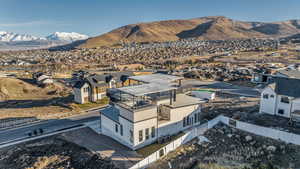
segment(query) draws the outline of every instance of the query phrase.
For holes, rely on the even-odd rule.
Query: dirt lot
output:
[[[211,142],[206,142],[199,145],[196,142],[180,147],[176,151],[169,154],[161,160],[149,167],[154,169],[158,168],[163,169],[168,169],[170,164],[172,168],[189,169],[254,169],[285,169],[290,168],[295,169],[300,168],[300,146],[298,146],[259,136],[258,136],[222,125],[218,125],[211,129],[204,134],[209,140]]]
[[[61,118],[77,114],[82,113],[82,111],[93,107],[97,107],[103,105],[107,101],[85,105],[80,105],[73,103],[73,96],[71,93],[71,89],[67,87],[60,83],[56,83],[43,87],[38,86],[33,80],[29,79],[5,78],[0,78],[0,120],[16,120],[24,118],[46,119]]]
[[[114,169],[116,168],[109,159],[103,159],[98,155],[91,152],[85,148],[79,146],[73,143],[66,141],[59,136],[55,136],[46,138],[5,148],[0,150],[0,168],[7,169]]]

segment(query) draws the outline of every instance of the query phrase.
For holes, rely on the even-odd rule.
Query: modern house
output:
[[[260,109],[260,113],[264,113],[268,114],[281,116],[289,118],[299,118],[300,116],[300,79],[289,78],[281,77],[276,77],[275,79],[275,83],[273,83],[269,85],[263,90],[261,94]]]
[[[126,146],[134,150],[145,146],[162,139],[178,133],[184,130],[199,124],[200,122],[201,103],[200,99],[185,95],[186,94],[177,94],[177,89],[181,83],[182,77],[160,74],[153,74],[149,75],[145,75],[128,77],[130,86],[109,89],[108,92],[111,102],[109,107],[101,111],[101,130],[102,134],[106,135],[116,140]]]
[[[106,95],[106,89],[111,88],[124,86],[128,84],[128,77],[133,75],[133,72],[117,72],[119,73],[114,73],[99,75],[95,74],[84,78],[76,82],[74,86],[73,85],[74,97],[74,101],[77,103],[83,104],[89,102],[95,102],[102,99],[107,96]]]
[[[32,78],[34,79],[37,84],[43,86],[41,85],[46,85],[53,84],[54,82],[52,78],[50,76],[46,75],[42,72],[37,72],[32,74]]]
[[[280,77],[293,78],[300,79],[300,71],[295,69],[289,69],[285,70],[281,70],[277,71],[275,75],[276,77]]]
[[[274,82],[274,78],[279,77],[293,78],[300,79],[300,71],[295,69],[282,69],[284,70],[279,70],[274,73],[275,74],[258,73],[254,73],[252,76],[251,82],[256,83],[265,84],[269,84]]]

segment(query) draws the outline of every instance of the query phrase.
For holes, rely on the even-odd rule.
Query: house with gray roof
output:
[[[269,85],[263,90],[261,94],[260,107],[260,113],[264,113],[268,114],[281,116],[289,118],[298,119],[299,119],[300,115],[299,110],[300,112],[300,79],[292,78],[281,77],[278,77],[274,78],[275,82]]]
[[[193,127],[200,124],[201,118],[201,105],[203,102],[201,99],[178,93],[178,89],[181,83],[182,77],[163,74],[152,74],[148,75],[132,76],[128,78],[130,81],[130,85],[117,88],[112,88],[107,91],[111,101],[110,106],[100,111],[101,112],[100,117],[101,133],[114,139],[124,145],[134,150],[135,150],[177,134],[182,131]],[[132,81],[136,82],[133,85]]]
[[[99,75],[98,74],[94,74],[77,81],[73,87],[74,97],[74,101],[77,103],[83,104],[89,102],[95,102],[102,99],[107,96],[106,95],[106,91],[108,88],[112,88],[119,87],[126,85],[128,80],[128,77],[134,75],[133,72],[118,72],[114,73],[111,73]]]

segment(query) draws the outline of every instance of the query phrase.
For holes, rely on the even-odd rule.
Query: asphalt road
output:
[[[43,129],[44,133],[49,133],[67,128],[83,124],[83,123],[96,120],[99,120],[99,111],[100,109],[96,110],[94,110],[82,115],[74,116],[69,118],[63,119],[57,119],[49,120],[39,123],[28,126],[6,130],[0,130],[0,144],[1,144],[12,141],[21,139],[28,138],[28,133],[34,131],[34,130]]]
[[[182,82],[182,86],[185,87],[201,87],[205,88],[218,89],[224,92],[225,92],[242,96],[260,97],[260,93],[257,89],[248,87],[241,86],[229,84],[230,83],[216,81],[208,82],[201,81],[197,80],[187,80]]]

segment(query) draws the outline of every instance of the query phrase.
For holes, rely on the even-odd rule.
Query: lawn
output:
[[[138,154],[142,155],[145,158],[153,153],[157,151],[168,144],[177,139],[185,134],[186,133],[181,132],[176,135],[171,136],[171,139],[168,141],[162,144],[160,144],[156,142],[150,145],[144,147],[137,150],[136,150]]]
[[[91,102],[83,104],[76,104],[77,107],[83,110],[87,110],[93,108],[103,106],[109,103],[109,98],[107,97],[104,98],[96,102]]]

